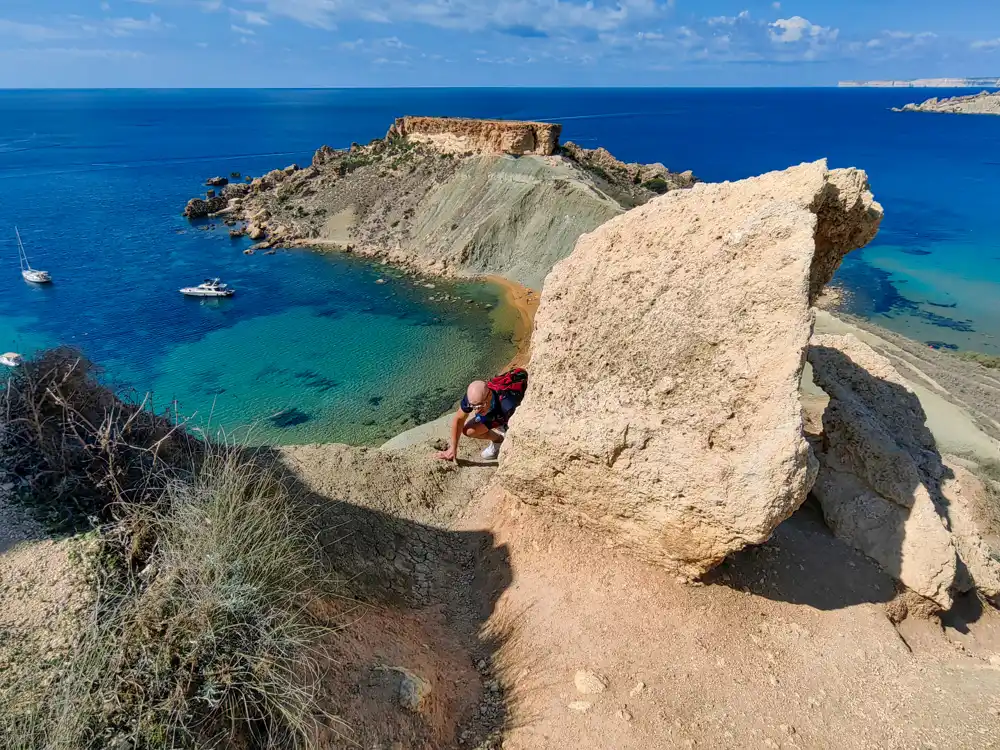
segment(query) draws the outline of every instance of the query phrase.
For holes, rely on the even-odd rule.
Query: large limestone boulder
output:
[[[820,470],[814,489],[828,524],[835,534],[867,554],[904,585],[944,609],[951,607],[954,593],[977,587],[990,598],[1000,593],[1000,550],[991,539],[984,511],[988,502],[984,485],[955,458],[943,457],[938,451],[918,397],[887,359],[852,335],[816,335],[808,354],[816,382],[831,398],[823,417],[823,440],[818,455]]]
[[[511,425],[498,476],[508,491],[524,501],[549,508],[607,532],[609,538],[688,576],[701,575],[734,550],[761,541],[805,499],[817,469],[803,435],[798,388],[813,321],[810,303],[846,253],[872,239],[883,215],[858,169],[829,171],[823,161],[734,183],[704,184],[666,195],[609,221],[578,241],[576,249],[547,276],[532,341],[531,386]]]

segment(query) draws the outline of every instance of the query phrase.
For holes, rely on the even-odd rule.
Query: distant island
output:
[[[901,80],[838,81],[838,87],[918,88],[956,88],[975,87],[1000,88],[1000,77],[974,77],[972,78],[929,78]]]
[[[910,103],[901,108],[893,107],[894,112],[924,112],[966,114],[983,114],[1000,115],[1000,93],[996,92],[983,91],[978,94],[941,99],[935,97],[928,99],[920,104]]]

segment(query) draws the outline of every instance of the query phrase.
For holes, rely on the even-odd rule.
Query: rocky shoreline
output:
[[[893,108],[893,112],[924,112],[962,114],[979,114],[1000,115],[1000,92],[992,92],[984,90],[978,94],[941,99],[935,97],[928,99],[921,103],[910,103],[901,108]]]

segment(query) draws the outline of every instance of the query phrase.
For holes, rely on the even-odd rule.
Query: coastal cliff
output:
[[[387,138],[399,137],[408,138],[414,142],[430,143],[442,151],[458,153],[467,152],[551,156],[558,150],[561,125],[535,122],[406,116],[397,119],[387,134]]]
[[[910,103],[901,108],[892,108],[896,112],[924,112],[962,114],[983,114],[1000,115],[1000,92],[992,92],[984,90],[978,94],[941,99],[935,97],[928,99],[921,103]]]
[[[429,118],[400,118],[385,138],[344,150],[321,147],[308,167],[275,170],[246,184],[230,184],[223,189],[224,207],[217,200],[210,207],[244,224],[244,230],[261,248],[299,246],[339,249],[434,275],[498,275],[538,290],[550,268],[571,251],[578,237],[612,218],[663,193],[692,186],[696,180],[690,172],[675,174],[662,165],[623,164],[604,149],[588,150],[571,143],[558,146],[559,125]],[[199,198],[189,204],[189,215],[203,215],[207,203]]]

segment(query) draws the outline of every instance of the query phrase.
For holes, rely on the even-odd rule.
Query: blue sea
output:
[[[509,327],[497,305],[499,291],[485,284],[462,284],[452,290],[463,303],[432,302],[442,287],[342,255],[301,251],[245,256],[246,240],[231,241],[223,226],[209,222],[193,225],[179,215],[187,199],[202,192],[205,178],[235,171],[251,175],[309,159],[320,144],[343,147],[384,135],[395,116],[413,114],[547,120],[564,123],[563,138],[588,147],[604,146],[624,161],[659,161],[709,181],[732,180],[825,157],[834,165],[864,168],[887,215],[877,240],[847,258],[835,282],[847,292],[847,310],[929,345],[1000,353],[1000,235],[994,206],[1000,187],[1000,117],[891,113],[890,108],[914,100],[968,91],[853,89],[692,90],[386,89],[380,90],[0,91],[0,350],[27,352],[58,343],[75,345],[104,367],[106,377],[199,424],[270,444],[333,440],[372,444],[448,409],[469,379],[496,371],[513,354]],[[31,287],[19,278],[13,225],[20,227],[30,258],[57,279],[50,288]],[[182,298],[176,289],[213,275],[239,289],[230,300],[200,301]]]

